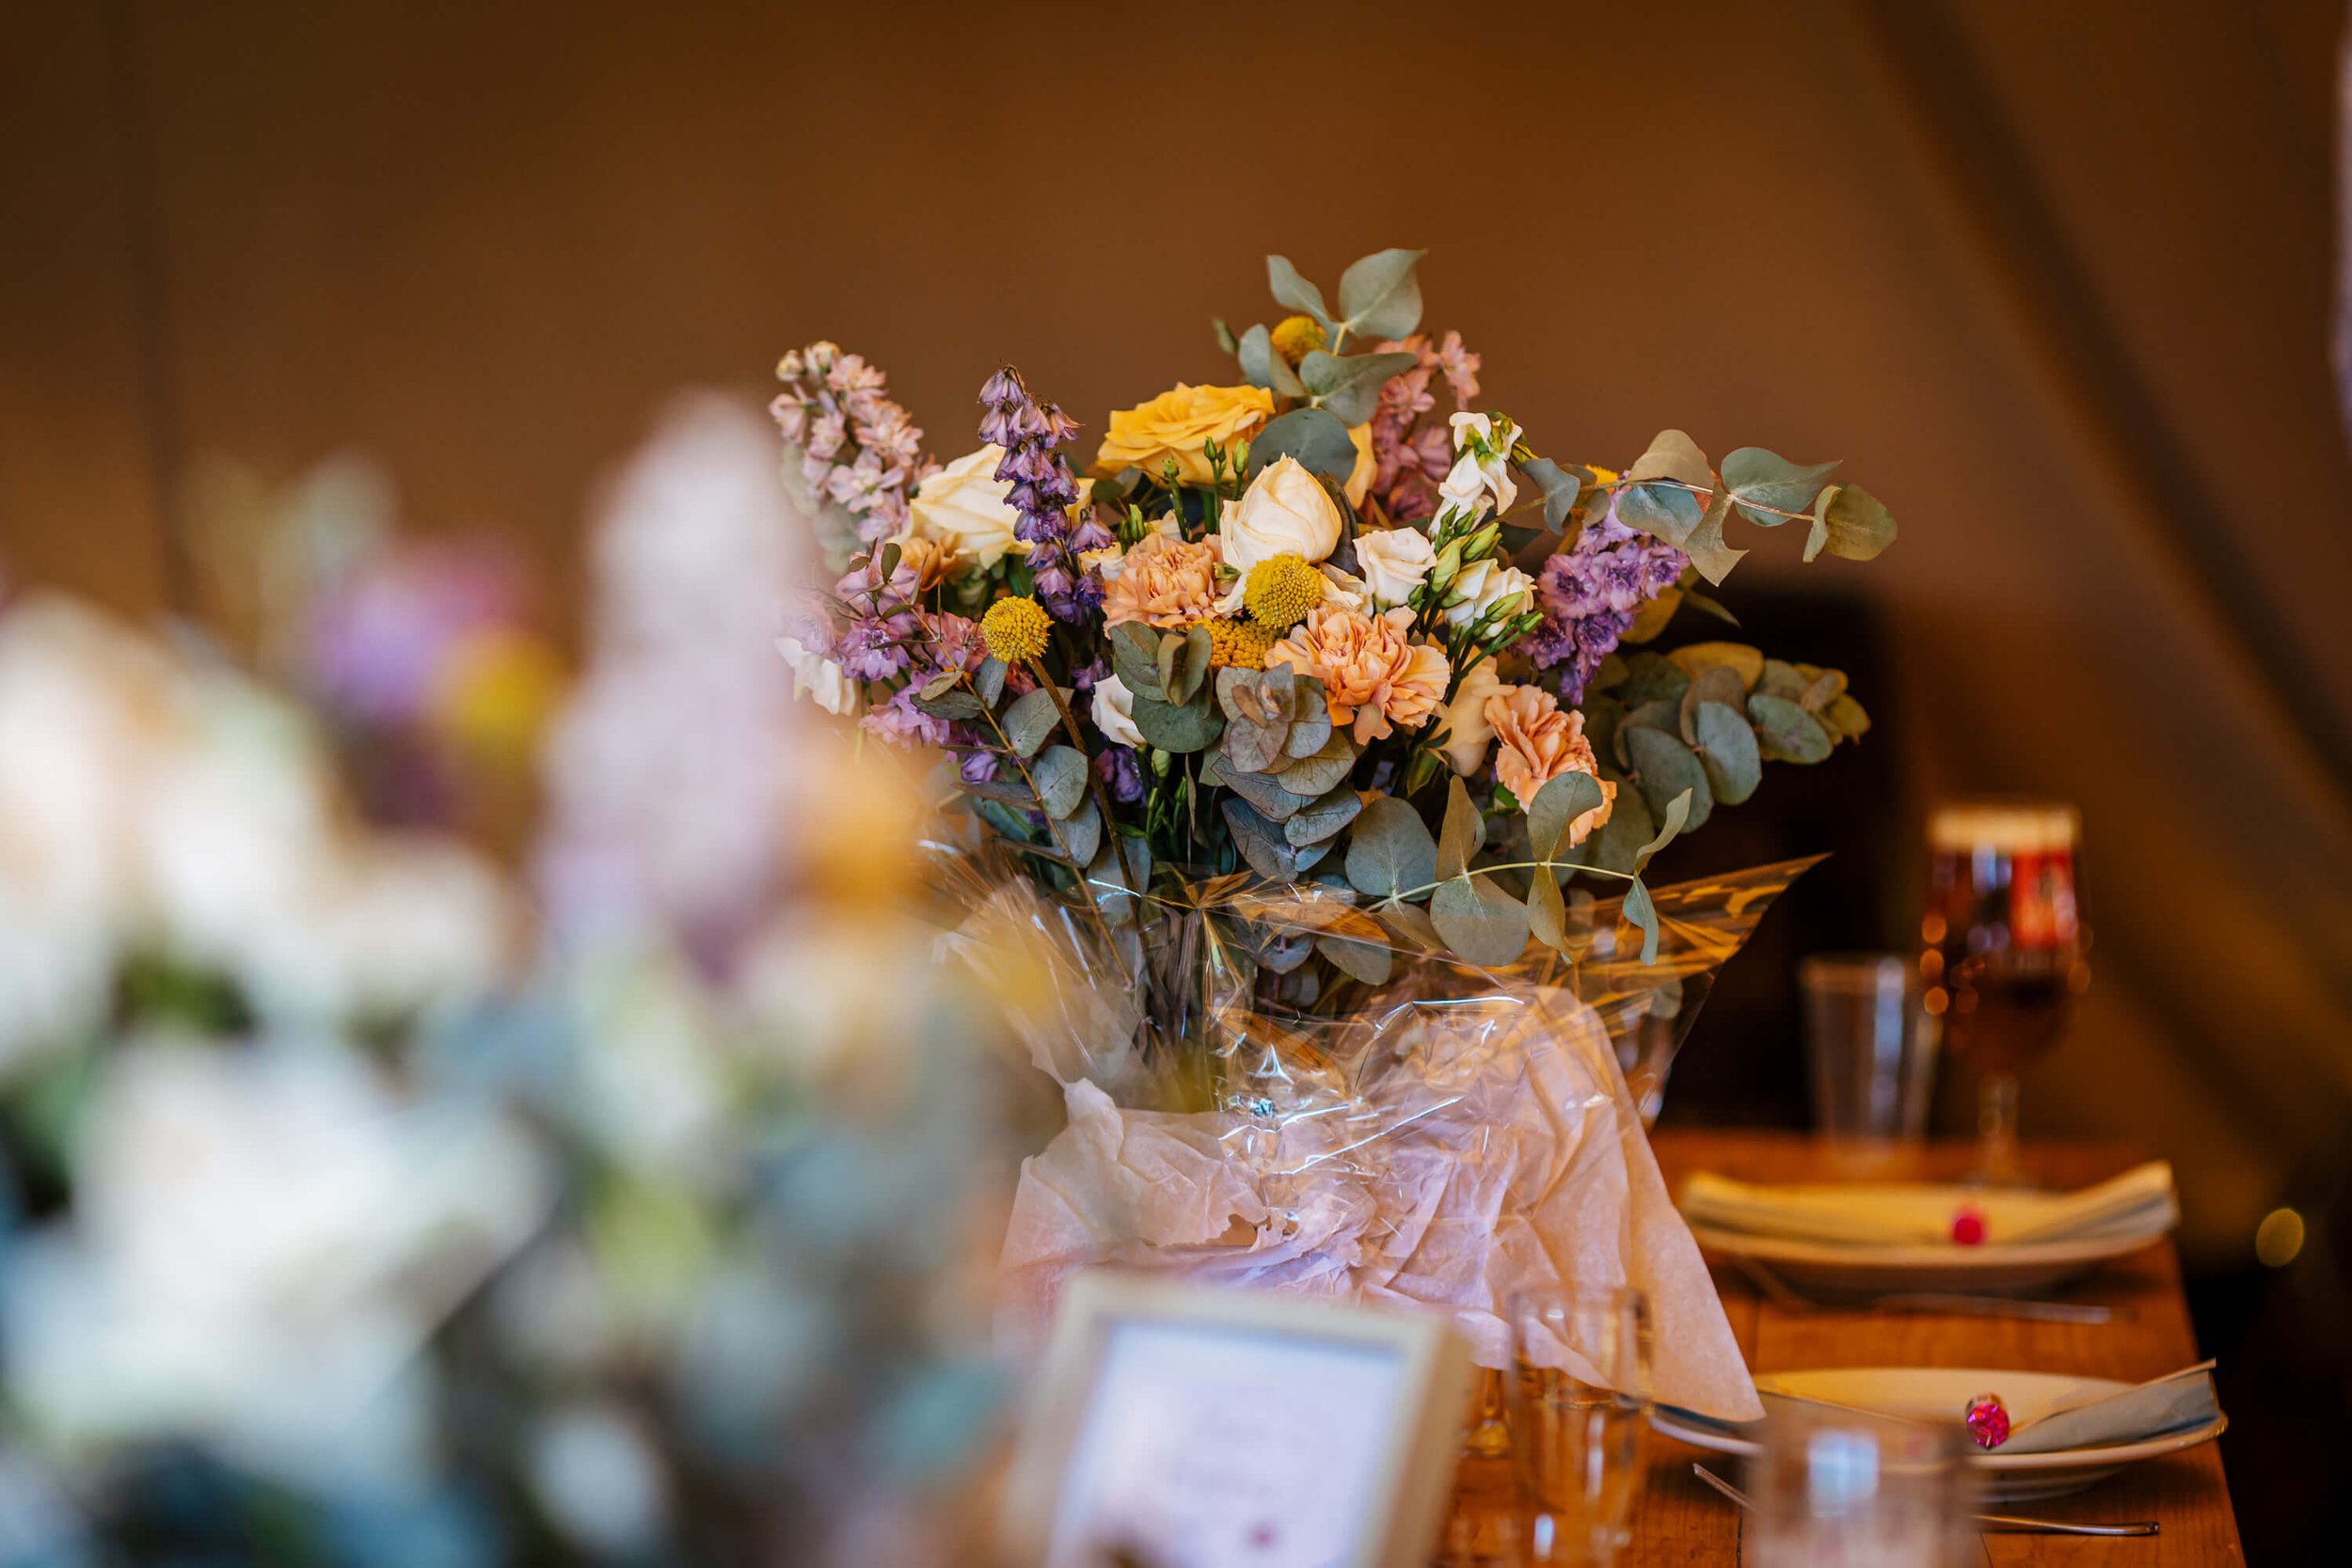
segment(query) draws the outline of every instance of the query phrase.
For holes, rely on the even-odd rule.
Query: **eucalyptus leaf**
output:
[[[1431,899],[1430,917],[1454,955],[1467,962],[1485,967],[1497,967],[1516,962],[1526,947],[1530,927],[1528,907],[1498,887],[1489,877],[1462,875],[1440,882]]]
[[[1333,415],[1347,426],[1359,425],[1369,420],[1375,406],[1380,388],[1388,380],[1418,365],[1417,356],[1406,353],[1370,354],[1342,357],[1318,349],[1304,356],[1299,373],[1318,406]]]
[[[1285,729],[1259,723],[1246,718],[1234,717],[1227,722],[1223,735],[1222,752],[1230,767],[1229,773],[1263,774],[1280,758]]]
[[[1017,754],[1025,758],[1033,755],[1060,723],[1060,714],[1052,691],[1042,686],[1018,697],[1003,715],[1002,723],[1009,744]]]
[[[1678,661],[1648,652],[1640,652],[1626,657],[1628,678],[1615,692],[1618,699],[1633,708],[1659,699],[1678,705],[1689,684],[1690,672]]]
[[[1601,869],[1624,874],[1630,873],[1643,847],[1655,832],[1655,822],[1643,794],[1629,784],[1619,786],[1609,819],[1586,845],[1592,851],[1590,863]]]
[[[1136,895],[1149,887],[1152,859],[1146,841],[1113,832],[1086,871],[1089,892],[1108,920],[1120,925],[1133,918],[1137,901]]]
[[[1007,678],[1007,667],[1003,661],[992,656],[985,658],[973,677],[974,689],[985,706],[993,709],[1001,698]]]
[[[1765,658],[1761,664],[1758,676],[1751,690],[1800,702],[1810,682],[1793,664],[1775,658]]]
[[[1331,839],[1360,815],[1363,803],[1360,796],[1352,788],[1335,789],[1306,806],[1284,824],[1284,836],[1293,845],[1301,847]]]
[[[1219,803],[1235,846],[1253,870],[1269,880],[1289,881],[1303,868],[1300,854],[1281,837],[1279,830],[1242,799],[1229,797]]]
[[[1692,829],[1705,824],[1713,805],[1711,788],[1698,758],[1677,736],[1647,728],[1633,728],[1621,732],[1621,740],[1636,771],[1636,783],[1654,817],[1663,818],[1673,799],[1687,791],[1692,796],[1689,807]]]
[[[1461,877],[1486,842],[1485,821],[1459,775],[1448,780],[1448,798],[1438,845],[1436,875],[1442,879]]]
[[[1339,303],[1344,325],[1351,334],[1371,339],[1403,339],[1412,332],[1420,321],[1423,307],[1415,269],[1424,251],[1391,247],[1358,260],[1343,272],[1339,284]]]
[[[1720,585],[1748,551],[1731,547],[1725,543],[1723,530],[1729,509],[1728,491],[1718,491],[1700,523],[1681,543],[1692,564],[1710,584]]]
[[[1251,440],[1248,468],[1249,478],[1283,456],[1290,456],[1312,473],[1343,485],[1352,473],[1358,455],[1346,425],[1326,408],[1296,408],[1267,422]],[[1288,396],[1305,396],[1304,387]]]
[[[1527,902],[1528,922],[1531,933],[1536,941],[1556,950],[1563,948],[1567,936],[1565,902],[1559,886],[1550,874],[1539,870],[1532,879]]]
[[[1269,775],[1255,771],[1237,771],[1231,768],[1222,768],[1219,772],[1220,782],[1249,802],[1258,813],[1271,822],[1283,823],[1312,802],[1315,798],[1292,792]],[[1230,741],[1236,726],[1229,726],[1226,738]]]
[[[1292,309],[1310,315],[1328,331],[1336,321],[1326,304],[1318,287],[1303,277],[1286,257],[1270,254],[1267,259],[1269,288],[1274,299]]]
[[[1650,642],[1664,632],[1684,599],[1684,591],[1677,586],[1670,585],[1639,608],[1633,622],[1620,637],[1621,644],[1637,646]]]
[[[1705,510],[1697,495],[1679,484],[1662,483],[1630,483],[1617,491],[1614,516],[1628,527],[1655,536],[1679,547],[1693,536],[1704,519]]]
[[[1814,678],[1799,700],[1800,705],[1818,716],[1845,692],[1847,678],[1842,672],[1828,669]]]
[[[1639,729],[1649,729],[1677,736],[1680,728],[1680,705],[1676,702],[1661,699],[1640,705],[1625,712],[1613,734],[1613,753],[1622,765],[1629,768],[1633,766],[1629,747],[1630,732]]]
[[[1792,515],[1804,515],[1830,474],[1839,466],[1836,461],[1807,466],[1796,465],[1761,447],[1742,447],[1725,455],[1721,471],[1723,483],[1741,515],[1759,526],[1777,527]]]
[[[970,690],[951,689],[936,697],[919,693],[912,700],[917,709],[932,717],[952,721],[967,720],[978,717],[984,710],[979,698]]]
[[[1685,606],[1736,627],[1740,625],[1737,616],[1719,601],[1686,586],[1682,591],[1682,601]]]
[[[1857,738],[1870,728],[1871,722],[1863,705],[1848,693],[1832,701],[1819,717],[1820,721],[1836,731],[1840,736],[1850,739]]]
[[[1206,627],[1197,624],[1181,634],[1171,634],[1162,639],[1155,662],[1166,702],[1178,706],[1189,703],[1201,689],[1209,675],[1213,641]]]
[[[1670,477],[1703,489],[1713,487],[1713,473],[1706,455],[1684,432],[1671,429],[1661,432],[1627,472],[1626,477],[1634,481]]]
[[[1046,749],[1029,767],[1029,774],[1036,786],[1041,806],[1050,817],[1059,819],[1071,816],[1085,799],[1089,765],[1083,752],[1063,744]]]
[[[1713,798],[1724,804],[1740,804],[1751,797],[1761,780],[1761,757],[1756,734],[1741,707],[1708,700],[1698,705],[1693,719],[1693,736]]]
[[[1804,764],[1818,763],[1827,756],[1835,745],[1827,730],[1797,703],[1783,697],[1758,692],[1748,697],[1747,713],[1755,727],[1762,755],[1768,759]]]
[[[1073,865],[1086,866],[1094,860],[1100,849],[1103,829],[1101,816],[1092,800],[1083,802],[1082,808],[1056,825],[1055,832]]]
[[[1518,464],[1521,473],[1536,485],[1545,498],[1545,526],[1553,533],[1561,532],[1584,486],[1583,477],[1549,458],[1534,458]]]
[[[1238,348],[1238,342],[1229,325],[1220,317],[1212,317],[1213,330],[1221,351],[1229,355],[1236,355]]]
[[[1683,832],[1698,824],[1691,818],[1696,803],[1696,797],[1687,792],[1670,802],[1655,833],[1640,849],[1636,856],[1634,868],[1637,873],[1646,868],[1651,859]]]
[[[1186,705],[1175,705],[1138,694],[1132,702],[1132,718],[1138,731],[1155,747],[1171,752],[1187,753],[1201,751],[1218,740],[1224,722],[1204,693]]]
[[[1249,328],[1239,341],[1235,352],[1243,375],[1250,384],[1270,389],[1285,397],[1296,398],[1305,396],[1305,389],[1292,367],[1273,346],[1269,328],[1261,323]]]
[[[1656,963],[1660,940],[1660,927],[1656,909],[1645,885],[1637,879],[1629,885],[1621,904],[1626,919],[1645,933],[1640,960],[1645,966]]]
[[[1849,560],[1870,561],[1897,538],[1897,523],[1883,505],[1857,485],[1838,485],[1825,489],[1816,502],[1814,530],[1804,558],[1810,562],[1824,545],[1830,553]]]
[[[1374,942],[1327,934],[1316,938],[1315,946],[1334,966],[1357,980],[1375,986],[1386,984],[1392,973],[1393,954],[1389,947]]]
[[[1126,622],[1108,629],[1107,640],[1113,670],[1135,696],[1164,702],[1166,694],[1159,682],[1158,653],[1163,634],[1140,622]]]
[[[1296,793],[1319,795],[1336,786],[1348,777],[1357,758],[1357,752],[1347,732],[1341,731],[1328,734],[1323,748],[1314,756],[1290,761],[1274,775],[1285,788]]]
[[[1415,809],[1406,800],[1385,794],[1371,800],[1351,827],[1344,867],[1348,881],[1358,892],[1371,897],[1388,899],[1423,888],[1436,879],[1438,846]]]
[[[1295,929],[1271,930],[1258,956],[1261,965],[1268,972],[1283,975],[1292,973],[1305,963],[1315,950],[1311,933]]]
[[[1697,710],[1703,704],[1713,703],[1727,706],[1735,716],[1743,715],[1746,689],[1738,671],[1725,665],[1718,664],[1698,670],[1681,703],[1678,715],[1678,728],[1685,741],[1694,747],[1702,744],[1697,728]]]
[[[1532,858],[1543,862],[1553,861],[1575,819],[1603,804],[1603,795],[1597,779],[1590,773],[1573,770],[1556,776],[1542,786],[1526,812],[1526,824]],[[1539,875],[1535,879],[1548,882],[1551,879]]]
[[[1283,747],[1285,757],[1295,760],[1318,757],[1328,746],[1333,731],[1327,701],[1320,679],[1311,676],[1301,676],[1296,683],[1290,731]]]
[[[1744,644],[1721,641],[1685,644],[1665,657],[1687,676],[1695,679],[1707,671],[1719,668],[1727,669],[1737,675],[1742,692],[1755,689],[1768,661],[1759,649]]]
[[[1626,708],[1613,697],[1588,695],[1580,706],[1584,715],[1584,734],[1598,757],[1613,755],[1615,732],[1626,715]]]

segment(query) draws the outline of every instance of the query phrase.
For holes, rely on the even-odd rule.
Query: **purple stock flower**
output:
[[[959,776],[967,784],[993,782],[997,777],[998,760],[994,754],[984,751],[972,751],[964,753],[959,761]]]
[[[846,673],[866,681],[884,680],[907,671],[911,659],[901,641],[913,628],[908,617],[860,615],[842,627],[836,654]]]
[[[911,686],[895,692],[888,703],[869,709],[861,720],[862,728],[898,745],[945,746],[951,736],[948,721],[928,715],[914,705],[917,689]]]
[[[1097,777],[1111,799],[1120,804],[1131,804],[1140,800],[1145,792],[1145,781],[1136,752],[1129,747],[1113,744],[1098,754],[1093,765]]]
[[[1618,522],[1613,505],[1608,513],[1589,520],[1571,549],[1550,557],[1538,576],[1536,594],[1544,617],[1520,647],[1540,669],[1565,665],[1559,683],[1563,702],[1579,703],[1599,665],[1632,625],[1642,606],[1676,581],[1689,562],[1683,551]]]

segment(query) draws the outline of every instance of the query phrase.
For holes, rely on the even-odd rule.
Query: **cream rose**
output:
[[[1296,554],[1311,563],[1322,562],[1337,547],[1343,524],[1340,509],[1321,482],[1293,457],[1284,456],[1260,472],[1239,501],[1227,505],[1219,530],[1220,558],[1226,566],[1245,575],[1261,562],[1281,554]]]
[[[1443,620],[1454,627],[1468,626],[1498,603],[1515,594],[1527,594],[1517,608],[1523,610],[1532,600],[1533,580],[1524,573],[1490,558],[1464,566],[1449,589],[1448,597],[1459,596],[1459,600],[1443,610]]]
[[[1116,743],[1140,749],[1146,745],[1145,738],[1132,719],[1133,694],[1119,676],[1112,674],[1096,680],[1092,692],[1092,715],[1098,726],[1108,739]]]
[[[1506,690],[1498,674],[1494,658],[1483,658],[1464,675],[1445,713],[1444,722],[1448,735],[1445,750],[1455,773],[1466,776],[1475,773],[1484,763],[1496,734],[1484,710],[1487,699]]]
[[[1025,556],[1030,546],[1013,534],[1019,516],[1006,499],[1010,483],[994,479],[994,471],[1005,456],[1004,449],[992,443],[946,466],[920,484],[911,500],[911,534],[946,546],[983,570],[995,566],[1008,553]]]
[[[1410,526],[1382,530],[1363,530],[1356,536],[1355,548],[1364,586],[1373,600],[1384,608],[1404,603],[1425,578],[1435,562],[1435,549],[1428,535]]]
[[[1190,386],[1183,384],[1135,408],[1112,412],[1094,471],[1108,477],[1132,465],[1156,481],[1162,478],[1166,461],[1175,459],[1180,483],[1200,485],[1209,484],[1213,475],[1202,447],[1211,439],[1229,446],[1267,420],[1274,411],[1271,392],[1257,387]]]

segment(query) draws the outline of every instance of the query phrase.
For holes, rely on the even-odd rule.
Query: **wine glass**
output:
[[[1931,878],[1921,934],[1921,1008],[1941,1029],[1944,1047],[1979,1076],[1981,1180],[1990,1184],[2019,1184],[2016,1138],[2019,1073],[2056,1048],[2090,975],[2077,893],[2080,815],[2072,804],[2025,798],[1944,801],[1930,819]]]
[[[1980,1560],[1971,1516],[1977,1493],[1959,1423],[1933,1426],[1894,1421],[1853,1410],[1792,1403],[1775,1409],[1765,1425],[1762,1450],[1747,1464],[1747,1488],[1757,1516],[1743,1543],[1761,1568],[1956,1568]]]

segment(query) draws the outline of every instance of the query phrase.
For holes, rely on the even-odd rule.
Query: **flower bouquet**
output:
[[[1712,638],[1662,646],[1679,624],[1732,617],[1710,594],[1741,557],[1726,530],[1803,521],[1805,556],[1875,557],[1896,527],[1868,493],[1752,446],[1713,464],[1685,434],[1664,431],[1624,472],[1540,456],[1508,415],[1476,408],[1480,356],[1422,329],[1417,250],[1382,250],[1345,270],[1333,306],[1282,257],[1268,259],[1279,325],[1216,333],[1237,368],[1229,384],[1184,385],[1111,418],[1084,479],[1071,463],[1079,425],[1006,368],[981,388],[980,450],[936,467],[876,368],[827,342],[785,356],[774,412],[791,451],[785,467],[837,578],[781,641],[799,687],[888,741],[941,750],[973,851],[1018,875],[977,878],[972,932],[1054,942],[1073,983],[1031,1039],[1070,1090],[1073,1128],[1030,1169],[1008,1257],[1016,1280],[1106,1257],[1235,1270],[1295,1286],[1451,1305],[1495,1357],[1501,1292],[1573,1269],[1571,1232],[1616,1235],[1618,1266],[1689,1297],[1700,1337],[1738,1359],[1639,1135],[1708,979],[1804,862],[1664,890],[1643,880],[1653,855],[1757,789],[1764,762],[1819,763],[1870,722],[1841,674]],[[1615,1163],[1562,1210],[1563,1177],[1610,1127]],[[1702,1368],[1688,1403],[1744,1404]]]

